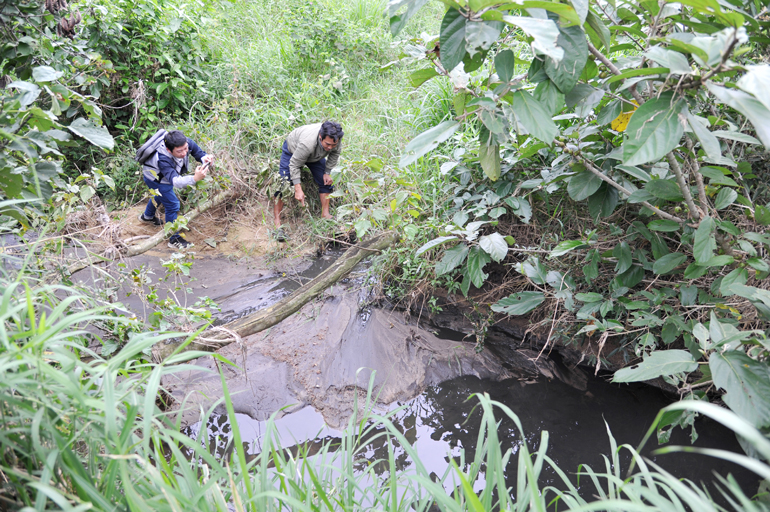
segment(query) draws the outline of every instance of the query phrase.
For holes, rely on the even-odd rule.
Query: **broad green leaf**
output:
[[[586,19],[588,25],[596,34],[605,50],[609,50],[610,46],[611,34],[609,30],[599,16],[589,9]]]
[[[746,260],[746,263],[752,268],[760,272],[766,272],[770,271],[770,266],[765,260],[755,257]]]
[[[498,145],[488,145],[481,141],[479,149],[479,158],[483,171],[490,180],[495,181],[499,178],[501,174],[500,149]]]
[[[533,93],[534,98],[540,103],[541,103],[548,115],[554,115],[563,109],[565,104],[565,97],[554,83],[550,79],[546,79],[538,84]]]
[[[544,19],[516,16],[503,16],[503,21],[508,24],[515,26],[521,29],[529,36],[533,38],[532,45],[533,53],[547,56],[555,61],[560,61],[564,56],[564,50],[556,44],[560,34],[558,27],[555,22],[549,19]]]
[[[484,282],[487,278],[488,274],[484,273],[483,269],[486,264],[490,262],[490,256],[484,251],[477,247],[472,247],[469,252],[466,267],[469,278],[476,288],[481,288]]]
[[[582,302],[587,303],[601,302],[604,298],[601,294],[593,292],[586,293],[578,293],[575,295],[575,299]]]
[[[625,71],[618,75],[614,75],[606,81],[607,85],[626,79],[641,76],[646,76],[666,74],[670,71],[668,68],[662,67],[653,68],[633,69]]]
[[[421,69],[414,72],[409,77],[412,87],[418,87],[428,80],[438,75],[439,74],[433,66],[429,68]]]
[[[714,220],[710,217],[706,217],[701,222],[694,235],[694,246],[693,253],[696,263],[704,263],[710,260],[713,256],[716,248],[716,244],[713,232],[714,226]]]
[[[572,251],[573,250],[588,247],[590,246],[583,241],[579,240],[566,240],[568,241],[563,241],[558,244],[554,248],[549,254],[549,258],[552,258],[560,256]]]
[[[449,9],[446,13],[442,21],[440,32],[440,56],[441,64],[447,72],[452,71],[464,58],[466,51],[466,40],[465,42],[467,20],[457,9]]]
[[[683,372],[691,372],[697,369],[698,365],[689,352],[684,350],[659,350],[653,352],[639,364],[631,368],[623,368],[615,373],[612,381],[617,383],[645,381],[657,378],[663,376],[669,376]]]
[[[752,136],[748,134],[740,132],[729,130],[717,130],[712,132],[713,135],[719,138],[752,144],[762,144],[759,140]]]
[[[744,268],[737,268],[733,270],[723,278],[720,284],[720,294],[724,296],[735,295],[731,287],[736,284],[745,285],[748,279],[748,271]]]
[[[545,295],[541,292],[526,291],[513,294],[499,301],[491,306],[492,310],[499,313],[503,313],[514,316],[523,315],[531,311],[541,304],[545,299]]]
[[[458,238],[455,236],[443,236],[432,240],[428,242],[422,246],[415,252],[415,256],[419,256],[425,252],[435,247],[445,243],[451,240],[455,240]]]
[[[721,188],[717,195],[715,199],[715,208],[718,210],[722,210],[733,204],[738,197],[738,193],[734,190],[730,188]]]
[[[701,146],[707,156],[713,159],[719,159],[722,155],[721,147],[717,138],[707,127],[701,120],[707,122],[705,119],[695,116],[688,112],[687,114],[688,122],[692,130],[701,144]]]
[[[609,217],[613,212],[618,202],[618,190],[610,186],[606,183],[602,183],[601,187],[594,194],[590,196],[588,203],[589,209],[589,213],[593,219],[597,219],[601,217]]]
[[[540,262],[539,258],[534,257],[518,265],[516,268],[517,272],[524,274],[536,284],[545,284],[546,282],[548,271],[546,267]]]
[[[653,265],[653,272],[658,275],[665,274],[673,270],[685,262],[687,258],[686,254],[676,253],[670,253],[655,261]]]
[[[396,35],[403,29],[406,24],[423,6],[427,4],[429,0],[390,0],[388,4],[388,15],[390,18],[390,27],[392,35]],[[400,14],[397,14],[403,6],[407,6],[406,10]]]
[[[550,145],[558,133],[558,129],[548,113],[545,110],[543,106],[526,91],[520,90],[513,93],[513,110],[517,118],[528,132],[537,139]]]
[[[685,56],[678,52],[670,50],[668,50],[656,45],[650,48],[645,52],[645,56],[649,59],[659,64],[663,67],[669,69],[671,73],[680,75],[691,74],[692,70]]]
[[[51,82],[57,80],[62,77],[64,73],[53,68],[48,66],[40,66],[33,68],[32,73],[33,79],[37,82]]]
[[[644,279],[645,272],[642,266],[638,265],[632,265],[627,271],[621,274],[616,277],[618,285],[629,289],[634,287]]]
[[[707,82],[706,85],[709,91],[721,101],[725,104],[733,108],[750,120],[755,129],[757,135],[765,147],[770,147],[770,110],[760,101],[746,93],[735,89],[730,89]]]
[[[544,9],[559,16],[559,22],[560,26],[580,25],[582,23],[576,10],[570,5],[544,0],[523,0],[521,3],[522,8],[530,12],[535,9]]]
[[[440,276],[453,270],[463,263],[469,251],[468,246],[464,244],[459,244],[445,251],[441,261],[436,264],[436,275]]]
[[[738,185],[733,179],[725,175],[719,168],[709,166],[705,166],[700,168],[700,173],[704,176],[709,178],[709,184],[713,186],[716,185],[725,185],[730,186],[737,187]]]
[[[698,287],[694,286],[682,286],[680,289],[680,301],[683,306],[690,306],[695,305],[697,300],[698,294]]]
[[[770,225],[770,208],[761,205],[757,205],[755,208],[754,217],[755,221],[759,224],[765,226]]]
[[[758,428],[765,428],[770,426],[770,403],[767,399],[770,394],[770,374],[766,363],[755,361],[742,352],[732,350],[721,354],[717,352],[712,353],[709,359],[709,365],[714,383],[718,387],[726,391],[723,400],[732,410]]]
[[[678,115],[687,104],[683,99],[674,99],[671,94],[665,93],[659,98],[649,100],[638,108],[633,114],[626,130],[628,138],[623,145],[623,159],[625,165],[637,165],[659,160],[664,157],[667,153],[677,147],[684,132],[684,126]]]
[[[420,134],[407,145],[399,163],[400,167],[405,167],[415,162],[421,157],[434,149],[441,143],[445,141],[455,133],[460,128],[461,124],[455,121],[445,121],[440,124]]]
[[[575,85],[569,93],[565,96],[565,101],[568,108],[575,107],[575,112],[579,117],[584,118],[588,116],[591,112],[601,101],[605,93],[602,89],[598,89],[587,84],[580,83]]]
[[[356,235],[359,239],[364,237],[368,230],[373,226],[370,220],[366,218],[360,218],[354,223],[354,227],[356,231]]]
[[[751,94],[767,108],[770,109],[770,98],[768,94],[770,90],[770,67],[766,63],[761,65],[749,65],[745,66],[748,71],[737,82],[738,87],[747,93]]]
[[[503,260],[506,256],[508,251],[508,246],[503,236],[498,233],[494,233],[480,237],[479,241],[479,245],[494,261],[499,262]]]
[[[720,267],[732,264],[734,261],[734,257],[727,255],[717,255],[719,256],[714,256],[707,260],[703,262],[696,262],[697,265],[707,267]]]
[[[681,229],[681,225],[675,221],[660,219],[649,222],[647,226],[650,230],[654,231],[665,232],[673,232],[677,231]]]
[[[592,172],[585,170],[571,177],[567,187],[568,192],[571,198],[577,201],[580,201],[586,199],[596,192],[603,183],[601,179]]]
[[[588,15],[589,9],[589,4],[588,0],[571,0],[570,2],[574,8],[578,16],[579,20],[579,24],[582,25],[586,20]]]
[[[683,201],[681,190],[676,182],[665,179],[653,179],[644,185],[644,190],[657,198],[672,201]]]
[[[32,83],[21,81],[14,81],[7,85],[7,89],[18,89],[22,94],[19,100],[22,106],[27,106],[32,104],[38,98],[42,91],[40,87]]]
[[[512,209],[514,214],[520,218],[523,222],[528,224],[531,219],[532,215],[532,211],[531,207],[529,203],[525,198],[514,197],[510,197],[504,200]]]
[[[620,100],[614,100],[599,110],[597,117],[597,125],[602,126],[606,125],[610,123],[614,120],[621,114],[622,110],[622,106]]]
[[[577,25],[560,29],[557,45],[564,49],[564,56],[560,59],[546,58],[544,68],[548,76],[557,86],[562,93],[566,94],[570,92],[576,84],[585,66],[588,55],[588,49],[585,32]]]
[[[103,149],[110,150],[114,149],[114,140],[106,128],[104,127],[94,125],[91,121],[83,118],[76,118],[67,128],[72,132],[84,138],[95,145]]]
[[[691,263],[685,270],[684,274],[684,278],[688,280],[697,279],[705,275],[708,271],[709,267],[705,266],[698,265],[697,263]]]
[[[632,267],[632,254],[629,245],[624,241],[613,248],[613,256],[618,260],[615,269],[616,273],[622,274]]]
[[[640,180],[645,183],[650,181],[652,178],[649,173],[639,168],[634,166],[624,165],[618,165],[614,167],[620,170],[631,176]]]
[[[496,55],[494,60],[495,68],[499,78],[504,82],[510,82],[513,76],[515,65],[515,57],[513,51],[509,50],[504,50]]]
[[[472,56],[480,52],[486,52],[497,39],[504,25],[498,22],[476,21],[468,21],[465,28],[465,33],[466,49],[468,54]],[[466,72],[471,70],[466,67]]]

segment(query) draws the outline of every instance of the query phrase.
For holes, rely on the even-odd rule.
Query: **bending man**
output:
[[[193,185],[206,177],[210,165],[213,161],[213,155],[207,155],[193,140],[188,138],[179,130],[169,131],[165,136],[164,144],[160,145],[156,153],[145,162],[143,169],[144,180],[148,187],[159,192],[155,197],[151,197],[143,214],[139,217],[141,221],[161,225],[160,221],[155,217],[157,200],[165,207],[165,223],[175,222],[180,208],[180,202],[175,193],[174,188],[182,188]],[[194,246],[178,232],[170,237],[168,245],[173,249],[182,250]],[[190,154],[203,165],[197,167],[194,175],[187,175]]]
[[[331,218],[329,210],[330,200],[329,196],[333,191],[333,181],[329,173],[337,164],[341,150],[341,140],[344,134],[340,124],[330,121],[307,125],[296,128],[287,137],[283,145],[279,171],[281,181],[288,181],[294,187],[294,196],[304,207],[305,201],[305,195],[301,185],[301,168],[306,165],[310,170],[314,180],[318,186],[323,218]],[[280,215],[284,205],[281,191],[275,193],[274,218],[276,229],[276,240],[285,242],[285,235],[281,227]]]

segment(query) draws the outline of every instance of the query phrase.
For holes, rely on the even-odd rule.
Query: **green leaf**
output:
[[[509,50],[504,50],[496,55],[494,60],[496,72],[501,80],[506,83],[512,79],[515,67],[515,57],[513,51]]]
[[[644,185],[644,190],[648,192],[655,197],[661,199],[672,201],[682,201],[683,199],[681,191],[677,183],[666,179],[653,179]]]
[[[427,4],[429,0],[391,0],[388,4],[388,14],[390,18],[390,27],[392,35],[396,35],[403,29],[406,24],[423,6]],[[407,6],[406,11],[401,14],[397,14],[398,12],[403,6]]]
[[[770,109],[770,98],[768,98],[768,91],[770,91],[770,68],[765,64],[761,65],[749,65],[745,66],[748,71],[737,81],[737,86],[744,91],[752,95],[757,99],[762,102],[764,106]]]
[[[61,71],[57,71],[53,68],[48,66],[39,66],[32,69],[32,78],[37,82],[51,82],[57,80],[65,74]]]
[[[549,254],[549,258],[552,258],[560,256],[572,251],[573,250],[588,247],[590,246],[583,241],[579,240],[567,240],[559,243]]]
[[[567,187],[567,191],[572,199],[579,201],[586,199],[596,192],[604,182],[592,172],[586,170],[571,177]]]
[[[440,74],[432,67],[418,70],[412,73],[409,78],[411,83],[412,87],[418,87],[424,83],[428,80]]]
[[[770,426],[770,403],[767,399],[770,394],[770,374],[766,363],[755,361],[742,352],[736,351],[728,351],[721,354],[717,352],[712,353],[709,359],[709,365],[714,383],[718,387],[726,391],[723,400],[735,413],[744,418],[758,428],[765,428]]]
[[[698,287],[694,286],[682,286],[680,289],[680,301],[683,306],[690,306],[695,305],[697,300],[698,294]]]
[[[491,234],[480,237],[479,241],[479,245],[494,261],[499,262],[505,258],[508,252],[508,246],[503,236],[498,233],[493,233]]]
[[[755,221],[759,224],[765,226],[770,225],[770,208],[761,205],[757,205],[755,209],[754,216]]]
[[[610,46],[611,34],[609,30],[599,16],[589,9],[586,19],[590,28],[593,29],[606,51],[609,50]]]
[[[672,94],[665,93],[659,98],[649,100],[638,108],[633,114],[625,132],[629,137],[623,145],[623,160],[626,165],[637,165],[659,160],[672,150],[677,147],[684,132],[684,127],[679,117],[681,110],[687,105],[683,99],[674,99]]]
[[[727,255],[719,255],[711,257],[708,261],[702,262],[696,262],[697,265],[707,267],[720,267],[732,264],[734,261],[734,257]]]
[[[578,293],[575,295],[575,299],[582,302],[587,303],[593,303],[602,301],[604,299],[602,295],[598,293],[592,292],[586,293]]]
[[[700,168],[700,173],[704,176],[708,177],[712,186],[717,185],[724,185],[737,187],[738,185],[736,182],[724,174],[720,168],[708,166],[703,166],[705,167]]]
[[[558,129],[551,117],[545,110],[543,106],[526,91],[520,90],[513,93],[513,111],[517,118],[528,132],[534,137],[550,145],[558,133]]]
[[[750,120],[755,129],[757,135],[765,147],[770,147],[770,110],[760,101],[746,93],[735,89],[730,89],[707,82],[706,85],[709,91],[721,101],[725,104],[733,108]]]
[[[497,39],[504,25],[500,22],[476,21],[468,21],[466,25],[465,32],[466,49],[469,55],[473,56],[480,52],[485,54]],[[465,66],[465,70],[469,72],[468,66]]]
[[[461,124],[455,121],[445,121],[440,124],[420,134],[407,145],[399,163],[400,167],[405,167],[415,162],[421,157],[434,149],[441,143],[445,141],[455,133],[460,128]]]
[[[698,365],[689,352],[684,350],[659,350],[653,352],[643,360],[643,362],[632,368],[625,368],[616,372],[613,378],[612,382],[619,383],[644,381],[653,379],[663,376],[670,376],[682,372],[691,372],[696,370]]]
[[[562,59],[546,58],[544,68],[548,76],[557,86],[562,93],[566,94],[570,92],[576,84],[585,66],[588,55],[588,48],[585,34],[579,26],[573,26],[560,29],[557,45],[564,49],[564,55]]]
[[[590,196],[588,203],[589,208],[589,212],[592,218],[597,219],[600,217],[609,217],[613,212],[618,202],[618,190],[610,186],[606,183],[603,183],[597,192]]]
[[[701,222],[694,235],[694,246],[693,253],[695,260],[698,264],[707,262],[713,257],[716,246],[715,238],[713,233],[714,225],[714,220],[710,217],[706,217]]]
[[[415,252],[415,256],[419,256],[425,252],[435,247],[445,243],[451,240],[455,240],[458,238],[455,236],[443,236],[432,240],[428,242],[422,246]]]
[[[536,9],[543,9],[558,15],[560,19],[559,20],[561,26],[576,25],[582,24],[579,15],[573,7],[565,4],[541,0],[524,0],[521,3],[522,7],[527,10]]]
[[[765,260],[755,257],[746,260],[746,263],[752,268],[760,272],[770,272],[770,266]]]
[[[535,99],[544,107],[545,111],[548,115],[553,115],[562,110],[565,104],[565,98],[554,83],[549,78],[539,83],[535,89],[533,94]]]
[[[523,222],[528,224],[530,222],[532,215],[532,211],[531,206],[525,198],[510,197],[505,199],[505,201],[512,209],[514,214],[520,218]]]
[[[716,137],[707,127],[707,121],[701,117],[695,116],[688,112],[687,113],[688,122],[700,143],[702,148],[708,157],[712,159],[718,159],[722,157],[722,153],[720,143]]]
[[[632,267],[632,254],[629,245],[624,241],[613,248],[613,256],[618,260],[615,269],[616,273],[622,274]]]
[[[22,94],[19,100],[21,105],[25,107],[32,104],[38,98],[41,93],[42,89],[35,84],[22,81],[14,81],[7,85],[8,89],[14,88],[19,90]]]
[[[622,80],[629,78],[641,76],[645,76],[667,74],[670,72],[669,68],[661,67],[652,68],[633,69],[625,71],[618,75],[614,75],[606,81],[606,84],[610,84]]]
[[[723,278],[720,284],[720,294],[725,297],[731,295],[735,295],[730,286],[737,284],[745,285],[748,279],[748,271],[744,268],[737,268],[733,270]]]
[[[685,270],[684,274],[684,278],[688,280],[696,279],[701,277],[707,273],[709,267],[701,266],[696,263],[691,263]]]
[[[484,172],[489,179],[493,181],[499,179],[501,172],[500,149],[498,145],[488,145],[481,141],[479,149],[479,156],[481,165]]]
[[[477,247],[472,247],[469,252],[466,269],[471,281],[476,288],[480,288],[489,275],[483,272],[483,267],[491,261],[489,255],[484,251]]]
[[[734,190],[730,188],[722,188],[718,193],[715,199],[715,208],[718,210],[722,210],[733,204],[738,197],[738,193]]]
[[[622,274],[618,275],[616,279],[619,286],[625,287],[630,289],[634,287],[641,282],[644,278],[645,273],[643,267],[639,265],[632,265],[627,271]]]
[[[659,64],[664,68],[668,68],[672,74],[691,74],[692,70],[685,56],[678,52],[665,49],[657,45],[650,48],[645,52],[645,56],[649,59]]]
[[[665,274],[672,271],[686,261],[687,257],[686,255],[679,253],[670,253],[655,261],[653,265],[653,272],[658,275]]]
[[[526,291],[513,294],[499,301],[491,306],[492,310],[499,313],[503,313],[514,316],[523,315],[531,311],[541,304],[545,299],[545,295],[541,292]]]
[[[645,183],[651,181],[652,177],[645,171],[634,166],[624,165],[618,165],[614,167],[620,170],[633,177],[636,178]]]
[[[677,231],[681,228],[680,224],[674,221],[660,219],[662,220],[655,220],[650,222],[647,226],[650,230],[654,231],[665,232],[673,232]]]
[[[457,9],[449,9],[446,13],[442,21],[440,32],[440,56],[441,64],[447,72],[452,71],[462,61],[466,51],[466,40],[465,42],[467,20]]]
[[[748,134],[730,130],[717,130],[712,132],[718,138],[748,143],[749,144],[762,144],[759,140],[752,136]]]
[[[600,110],[597,115],[597,125],[602,126],[606,125],[610,123],[620,115],[622,111],[622,106],[620,100],[614,100],[602,108]]]
[[[467,245],[463,244],[459,244],[445,251],[441,261],[436,264],[436,275],[440,276],[453,270],[459,266],[464,262],[469,251]]]
[[[503,16],[503,21],[508,24],[513,25],[521,29],[529,36],[533,38],[531,45],[534,54],[538,54],[545,55],[557,61],[561,60],[564,56],[564,50],[556,44],[560,34],[558,27],[555,22],[549,19],[515,16]]]
[[[103,149],[110,150],[114,149],[114,140],[106,128],[94,125],[91,121],[83,118],[77,118],[67,128],[74,133],[84,138],[95,145]]]

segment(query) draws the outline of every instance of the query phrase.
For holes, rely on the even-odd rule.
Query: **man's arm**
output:
[[[192,156],[199,162],[204,163],[209,163],[209,164],[213,162],[213,155],[208,155],[203,149],[198,146],[196,142],[189,138],[187,138],[188,146],[188,150],[191,156]]]
[[[298,144],[289,162],[290,178],[293,185],[299,185],[301,182],[301,169],[305,164],[312,151],[312,149],[303,144]]]

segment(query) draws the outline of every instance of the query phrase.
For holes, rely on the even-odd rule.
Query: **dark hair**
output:
[[[330,137],[336,142],[340,141],[344,135],[343,129],[340,124],[332,121],[324,121],[319,132],[319,136],[323,141],[326,137]]]
[[[187,142],[187,138],[182,131],[178,130],[174,130],[167,133],[164,139],[165,146],[171,151],[178,147],[184,146]]]

